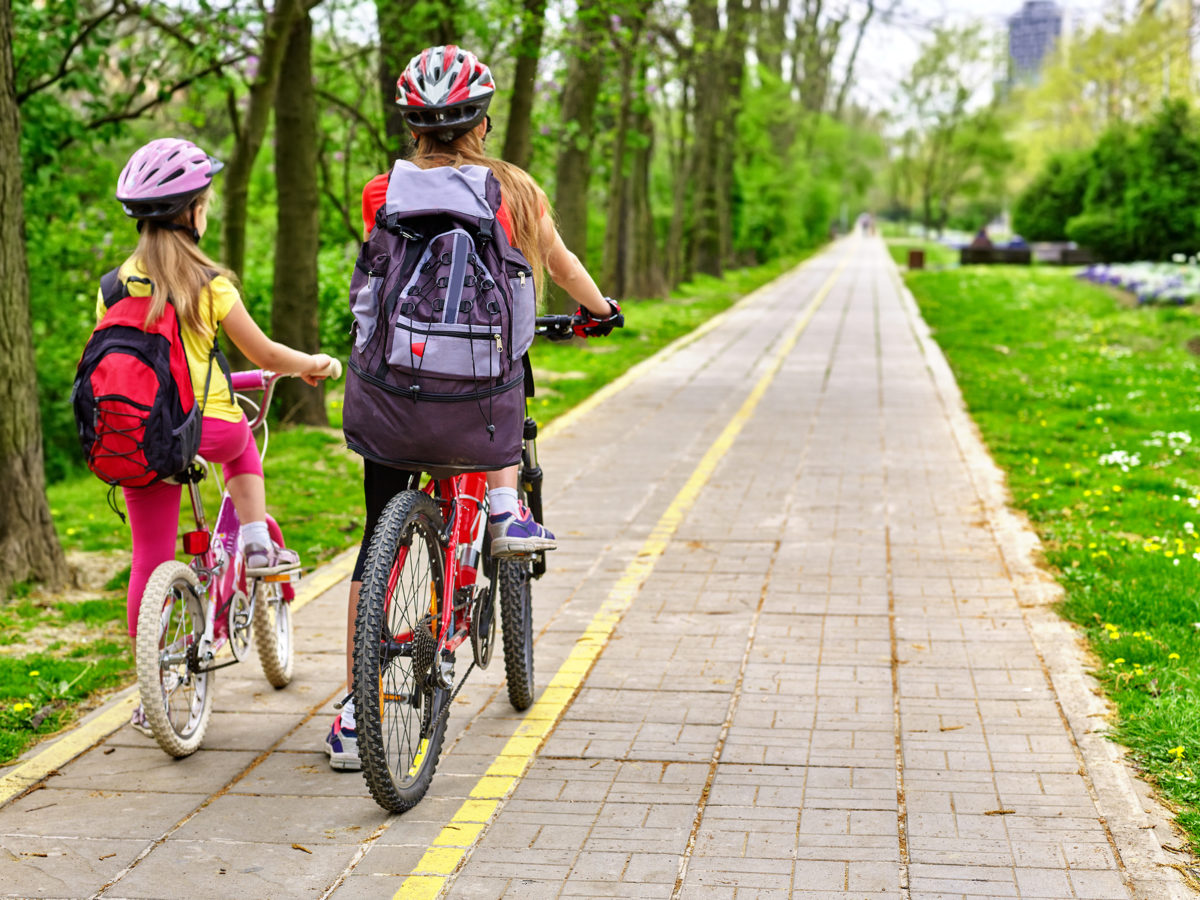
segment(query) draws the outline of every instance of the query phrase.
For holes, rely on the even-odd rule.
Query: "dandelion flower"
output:
[[[36,677],[40,675],[40,671],[38,670],[33,670],[28,673],[32,677]]]
[[[1176,660],[1180,659],[1180,654],[1173,652],[1168,655],[1168,660]]]

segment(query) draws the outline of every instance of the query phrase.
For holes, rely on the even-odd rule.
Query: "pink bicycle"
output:
[[[143,708],[155,739],[163,750],[176,758],[190,755],[200,747],[212,713],[214,671],[245,659],[253,635],[263,672],[271,685],[279,689],[291,682],[293,667],[292,583],[300,569],[259,578],[247,577],[237,513],[218,471],[200,456],[176,479],[186,484],[196,528],[182,535],[184,552],[193,557],[189,564],[173,560],[159,564],[149,579],[140,605],[135,653],[138,684]],[[279,375],[262,369],[232,374],[234,391],[263,391],[259,405],[239,393],[239,399],[256,410],[250,429],[263,428],[263,457],[267,448],[266,416]],[[214,528],[207,526],[199,484],[211,474],[223,491]],[[266,516],[272,540],[284,547],[284,538],[275,519]],[[329,375],[336,379],[342,370],[336,359]]]

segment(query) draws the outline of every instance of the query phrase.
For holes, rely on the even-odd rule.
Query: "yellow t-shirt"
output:
[[[207,401],[203,406],[203,416],[232,422],[242,421],[244,411],[231,401],[231,390],[229,382],[217,361],[213,358],[211,380],[208,375],[210,353],[217,328],[240,298],[235,286],[225,276],[218,276],[211,281],[200,300],[201,319],[204,325],[203,332],[194,331],[181,321],[181,332],[196,400],[200,404],[205,396],[205,382],[209,380]],[[137,259],[129,259],[120,267],[119,277],[123,282],[132,276],[148,277]],[[151,293],[149,285],[134,282],[127,284],[131,296],[147,296]],[[101,319],[105,312],[102,292],[98,290],[96,310],[97,320]]]

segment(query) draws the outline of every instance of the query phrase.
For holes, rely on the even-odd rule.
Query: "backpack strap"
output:
[[[102,298],[106,309],[110,309],[115,303],[125,295],[124,285],[119,278],[119,267],[111,270],[102,277],[100,284]]]

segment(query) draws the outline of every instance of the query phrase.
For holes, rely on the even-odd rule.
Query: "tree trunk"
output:
[[[0,0],[0,158],[5,162],[0,168],[0,231],[0,476],[9,499],[0,507],[0,598],[4,598],[11,583],[32,577],[54,585],[62,584],[66,573],[65,560],[52,523],[45,492],[40,416],[37,401],[37,384],[30,315],[28,275],[25,242],[19,136],[20,124],[15,91],[12,42],[14,27],[11,0]]]
[[[389,154],[389,166],[402,156],[411,135],[395,102],[397,80],[412,58],[428,47],[455,43],[460,35],[459,18],[463,8],[462,0],[441,0],[435,3],[428,0],[375,0],[380,40],[380,64],[378,79]]]
[[[647,297],[661,296],[667,291],[650,202],[650,170],[654,147],[653,118],[648,104],[643,104],[635,117],[633,130],[643,136],[643,143],[633,152],[628,192],[632,198],[632,218],[631,239],[633,244],[632,269],[624,296]]]
[[[671,287],[686,279],[690,274],[690,261],[684,250],[684,231],[689,208],[689,197],[688,186],[690,179],[691,155],[689,151],[689,106],[694,106],[694,92],[690,90],[691,77],[690,66],[685,68],[680,92],[679,111],[679,132],[676,138],[673,159],[674,183],[672,216],[669,228],[665,255],[666,261],[666,286]]]
[[[254,163],[265,136],[273,106],[286,44],[292,23],[301,13],[301,0],[279,0],[272,12],[267,15],[257,71],[250,91],[249,104],[244,120],[240,124],[234,121],[235,141],[233,152],[223,174],[223,263],[240,277],[244,273],[245,255],[245,233],[250,179]]]
[[[697,90],[691,190],[694,212],[691,257],[693,270],[718,277],[723,273],[720,209],[717,168],[719,159],[720,121],[728,99],[721,90]],[[720,72],[722,68],[722,41],[717,0],[689,0],[688,6],[693,24],[697,86],[706,80],[700,73]]]
[[[727,98],[723,114],[718,117],[717,163],[716,167],[720,225],[720,257],[725,265],[735,265],[733,245],[737,185],[734,176],[735,149],[738,145],[737,122],[741,107],[742,86],[746,65],[748,11],[744,0],[728,0],[726,8],[726,32],[721,70],[725,81],[724,93]]]
[[[586,262],[587,254],[587,196],[591,163],[591,146],[594,135],[595,107],[603,71],[600,44],[607,24],[603,3],[598,0],[580,0],[561,105],[563,132],[556,170],[555,204],[560,233],[566,246]],[[551,292],[551,306],[556,311],[570,313],[576,305],[565,292],[556,289]]]
[[[626,152],[631,116],[634,65],[626,64],[620,70],[620,102],[615,131],[607,207],[605,237],[601,279],[602,289],[617,298],[628,294],[630,222],[630,198],[628,188]],[[632,48],[635,55],[639,29],[633,33]]]
[[[505,160],[523,168],[528,168],[532,158],[532,147],[531,122],[536,78],[540,57],[545,24],[546,0],[524,0],[520,39],[516,47],[517,59],[513,83],[510,93],[510,103],[505,142],[502,155]]]
[[[271,333],[278,341],[308,353],[319,351],[319,297],[317,255],[319,250],[317,156],[317,117],[312,72],[312,22],[307,12],[292,23],[280,75],[288,89],[277,93],[275,105],[275,160],[277,191],[277,217]],[[314,425],[327,425],[322,388],[314,389],[295,378],[280,383],[278,390],[282,420]]]

